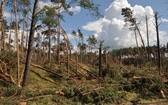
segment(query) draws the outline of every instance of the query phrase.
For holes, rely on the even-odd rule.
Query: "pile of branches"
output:
[[[1,60],[0,61],[0,79],[13,84],[16,84],[15,80],[13,78],[10,73],[10,71],[7,67],[7,64]]]

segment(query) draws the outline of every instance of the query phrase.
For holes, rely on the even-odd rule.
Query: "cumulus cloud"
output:
[[[74,13],[75,14],[80,12],[81,11],[81,7],[79,6],[74,6],[76,7],[71,7],[70,6],[69,11]]]
[[[97,33],[101,33],[102,31],[103,26],[111,23],[112,22],[104,18],[100,19],[99,20],[94,22],[90,22],[85,26],[83,26],[83,29],[90,31],[93,31]]]
[[[128,2],[128,0],[115,0],[115,1],[110,4],[110,5],[105,11],[104,17],[96,21],[87,23],[84,27],[82,28],[86,30],[95,32],[96,36],[97,36],[98,40],[104,40],[104,46],[109,46],[113,49],[117,48],[128,47],[136,46],[136,44],[134,32],[129,30],[129,26],[126,26],[124,20],[123,15],[122,17],[121,12],[122,8],[128,7],[132,9],[134,12],[134,16],[137,20],[139,24],[138,24],[143,38],[146,45],[146,25],[145,16],[147,15],[149,19],[148,18],[149,26],[149,33],[150,43],[151,45],[156,44],[156,33],[154,24],[153,24],[155,20],[154,19],[154,12],[151,6],[142,7],[141,5],[137,5],[131,6]],[[165,36],[167,36],[167,33],[163,31],[160,31],[160,39],[162,43],[164,43],[166,42],[165,38],[166,40]],[[139,35],[138,37],[138,44],[141,45],[142,45]],[[167,22],[167,20],[166,19],[162,19],[162,21]]]

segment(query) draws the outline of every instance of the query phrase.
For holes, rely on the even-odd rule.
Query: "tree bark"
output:
[[[24,16],[23,23],[23,28],[21,40],[21,47],[22,57],[24,54],[24,36],[25,24],[25,18]]]
[[[158,53],[157,51],[158,55],[158,59],[157,62],[158,64],[159,74],[161,74],[161,63],[160,50],[160,45],[159,32],[158,25],[159,27],[158,22],[158,13],[156,11],[155,16],[155,21],[156,27],[157,41],[157,47]]]
[[[102,47],[103,41],[100,41],[99,50],[99,76],[102,77]]]
[[[140,36],[143,47],[145,47],[144,40],[143,41],[142,35],[137,24],[135,24],[135,26]]]
[[[5,38],[4,25],[4,10],[6,2],[6,0],[2,0],[1,2],[0,15],[0,21],[1,25],[0,23],[0,28],[2,32],[1,33],[1,37],[0,50],[5,48]]]
[[[27,54],[25,66],[23,79],[22,86],[23,88],[27,86],[28,84],[28,80],[30,68],[31,59],[32,51],[31,53],[33,44],[34,36],[34,32],[35,30],[34,29],[36,21],[36,16],[37,4],[39,0],[35,0],[34,4],[32,17],[31,24],[30,32],[28,46]]]
[[[51,60],[51,29],[49,27],[48,32],[49,30],[48,36],[49,34],[49,39],[48,48],[49,46],[48,55],[48,60],[50,64]]]
[[[77,51],[75,55],[76,57],[76,76],[78,73],[78,53]]]
[[[26,44],[25,47],[27,52],[28,44],[28,42],[29,38],[28,40],[29,34],[28,30],[29,32],[28,27],[28,20],[26,18]]]
[[[134,31],[136,43],[137,49],[139,47],[138,44],[137,36],[136,29],[134,29]]]
[[[10,28],[9,41],[9,52],[11,49],[11,39],[12,27],[12,17],[13,19],[12,15],[12,11],[11,9],[11,13],[10,24]]]
[[[15,30],[15,36],[16,46],[15,46],[17,49],[17,79],[18,87],[20,85],[19,82],[20,73],[19,66],[20,60],[19,53],[19,49],[18,36],[18,15],[17,4],[16,0],[14,0],[14,7],[16,22],[15,27],[16,25]],[[15,50],[16,50],[16,49],[15,48]]]
[[[70,75],[69,66],[69,51],[67,47],[67,67],[68,77],[68,79]]]
[[[60,65],[60,24],[58,27],[58,31],[57,44],[57,57],[58,65]],[[59,22],[59,19],[58,20]]]
[[[147,53],[148,61],[150,59],[149,56],[150,56],[149,47],[149,38],[148,25],[148,18],[146,14],[146,26],[147,38]]]

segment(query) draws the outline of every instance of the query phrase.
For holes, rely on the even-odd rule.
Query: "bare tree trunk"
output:
[[[78,72],[78,53],[76,51],[76,76]]]
[[[57,44],[57,57],[58,65],[60,65],[60,24],[58,27],[58,31]],[[59,19],[58,20],[59,22]]]
[[[137,49],[139,47],[138,44],[137,36],[136,29],[134,29],[134,31],[136,43]]]
[[[82,63],[83,61],[82,51],[80,47],[80,63]],[[81,46],[80,46],[81,47]]]
[[[24,37],[25,25],[25,17],[23,20],[23,28],[21,40],[21,47],[22,57],[24,54]]]
[[[135,24],[135,26],[140,36],[143,47],[145,48],[144,40],[143,39],[141,33],[137,24]]]
[[[14,0],[14,7],[16,22],[15,27],[16,25],[15,30],[15,36],[16,46],[15,46],[17,49],[17,79],[18,87],[20,85],[19,82],[20,72],[19,68],[20,60],[19,53],[19,49],[18,36],[18,15],[17,4],[16,0]]]
[[[69,51],[67,47],[67,67],[68,77],[68,79],[70,75],[69,70]]]
[[[60,33],[61,35],[60,31],[61,27],[60,25],[60,21],[59,17],[60,19],[59,15],[57,20],[58,24],[58,30],[57,28],[58,32],[57,43],[57,57],[58,65],[60,65]],[[61,0],[58,0],[58,7],[59,7]],[[58,13],[60,13],[60,9],[58,9]]]
[[[51,60],[51,29],[49,27],[48,31],[49,31],[48,35],[49,33],[49,38],[48,49],[49,47],[48,52],[48,60],[50,64]]]
[[[159,27],[158,22],[158,13],[156,11],[155,16],[155,21],[156,27],[157,41],[157,47],[158,53],[157,51],[158,55],[158,61],[157,59],[158,63],[157,61],[158,64],[159,74],[161,74],[161,63],[160,50],[160,45],[159,32],[158,25]]]
[[[1,37],[0,50],[5,48],[5,31],[4,27],[5,29],[4,24],[4,10],[6,2],[6,0],[2,0],[1,2],[0,13],[0,25],[1,33]]]
[[[4,20],[2,20],[2,24],[1,31],[2,29],[1,33],[2,33],[1,37],[2,45],[2,49],[5,50],[5,31]]]
[[[6,43],[5,38],[6,37],[5,32],[6,26],[5,28],[4,20],[3,20],[2,33],[2,49],[6,50],[4,49],[6,49],[5,44]]]
[[[12,27],[12,9],[11,11],[11,15],[10,24],[10,28],[9,41],[9,52],[11,49],[11,39]]]
[[[28,47],[26,60],[24,74],[23,78],[22,87],[26,87],[28,83],[28,80],[30,68],[31,59],[32,49],[34,37],[34,32],[35,30],[34,29],[36,21],[36,14],[37,4],[39,0],[35,0],[34,4],[32,17],[31,24],[30,32],[29,39]]]
[[[26,18],[26,44],[25,47],[27,52],[28,44],[28,39],[29,41],[28,36],[29,35],[28,28],[28,22]]]
[[[150,56],[149,47],[149,38],[148,25],[148,18],[146,14],[146,26],[147,38],[147,55],[148,61],[150,59],[149,56]]]
[[[102,77],[102,47],[103,41],[100,41],[99,50],[99,76]]]
[[[138,44],[138,40],[136,30],[135,28],[134,31],[135,37],[137,49],[138,51],[138,55],[140,55],[139,45]]]
[[[26,34],[27,32],[26,37],[26,46],[25,47],[27,52],[28,47],[29,35],[28,29],[27,31]]]

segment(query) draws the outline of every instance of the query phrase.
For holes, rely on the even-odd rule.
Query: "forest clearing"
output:
[[[165,17],[161,19],[159,12],[155,12],[152,7],[148,6],[144,7],[142,4],[132,6],[134,2],[129,3],[128,0],[103,1],[85,0],[1,0],[0,13],[0,105],[168,105],[168,39],[168,35],[167,31],[163,31],[165,28],[167,20]],[[106,10],[103,15],[102,10]],[[81,25],[83,21],[85,25]],[[138,4],[139,2],[134,3]]]

